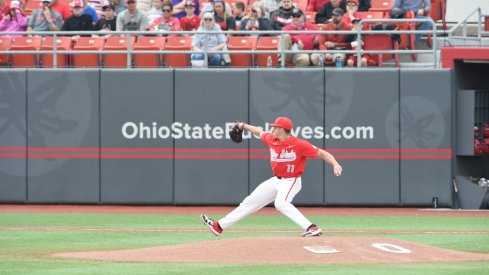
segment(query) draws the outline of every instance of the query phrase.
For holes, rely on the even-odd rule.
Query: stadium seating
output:
[[[363,50],[398,50],[399,46],[397,42],[391,38],[390,34],[374,34],[372,35],[363,35],[363,43],[364,41]],[[394,58],[396,66],[398,67],[400,66],[399,61],[398,54],[369,54],[370,59],[377,60],[377,65],[382,66],[384,61],[388,58]]]
[[[263,36],[258,38],[257,44],[256,46],[256,50],[278,50],[278,48],[280,41],[280,36],[274,37],[267,36]],[[269,56],[272,58],[272,67],[273,67],[277,66],[278,62],[278,58],[277,54],[273,53],[267,53],[265,54],[256,54],[256,63],[258,67],[267,67],[267,60]]]
[[[72,49],[72,41],[71,37],[56,37],[56,46],[57,50],[61,50],[66,51]],[[42,68],[53,68],[53,54],[42,54],[40,60]],[[70,65],[69,58],[70,56],[66,54],[57,54],[57,68],[69,67]],[[42,44],[41,50],[53,50],[54,46],[54,40],[52,36],[46,36]]]
[[[371,6],[368,11],[371,12],[381,12],[385,15],[382,17],[388,17],[388,15],[392,7],[394,0],[371,0]]]
[[[253,50],[256,48],[257,38],[256,36],[232,36],[228,38],[228,50]],[[253,67],[253,61],[252,54],[246,54],[230,54],[231,60],[231,67]]]
[[[172,51],[180,51],[191,50],[192,37],[185,37],[171,36],[167,38],[165,46],[165,50]],[[167,67],[188,67],[190,60],[190,54],[170,54],[168,53],[165,58]]]
[[[315,23],[315,17],[317,12],[304,12],[305,21],[311,23]]]
[[[109,54],[107,53],[104,55],[105,65],[106,68],[127,68],[127,54]],[[103,49],[106,51],[115,50],[124,50],[124,51],[128,49],[128,44],[127,37],[108,37],[105,42]],[[130,48],[134,50],[135,41],[135,37],[130,37]],[[129,65],[132,64],[131,60]]]
[[[297,8],[298,8],[304,12],[307,10],[308,0],[295,0],[294,2]]]
[[[35,50],[37,51],[41,49],[42,41],[42,36],[34,36],[32,37],[19,37],[15,38],[12,44],[11,49],[13,51],[18,51]],[[38,66],[38,54],[12,54],[12,67],[21,68],[34,68]]]
[[[430,15],[435,22],[436,22],[440,20],[442,21],[442,25],[444,30],[447,30],[446,17],[445,19],[446,13],[446,0],[431,0],[431,11]]]
[[[0,39],[0,51],[7,51],[11,49],[12,39],[11,37],[1,36]],[[6,54],[0,54],[0,65],[6,65],[10,63],[10,55]]]
[[[76,51],[89,51],[98,50],[98,51],[102,50],[104,45],[105,39],[104,37],[79,37],[76,41],[73,50],[74,54],[73,59],[73,66],[77,68],[95,68],[99,67],[101,63],[100,60],[100,54],[77,54]]]
[[[27,1],[24,8],[24,15],[29,16],[31,15],[33,10],[38,9],[40,9],[42,4],[42,0],[27,0]]]
[[[159,51],[163,50],[165,46],[166,38],[164,37],[149,37],[139,36],[133,49],[136,51],[141,50],[151,51],[149,50],[159,50]],[[135,67],[140,68],[155,68],[159,67],[163,64],[162,55],[160,54],[138,54],[134,53],[134,61]]]

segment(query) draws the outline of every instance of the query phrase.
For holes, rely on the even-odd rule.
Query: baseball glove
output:
[[[229,135],[231,139],[234,143],[241,143],[243,138],[243,129],[240,128],[239,125],[241,123],[237,122],[229,132]]]

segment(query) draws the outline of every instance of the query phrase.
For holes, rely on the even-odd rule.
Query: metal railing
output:
[[[435,22],[430,18],[424,19],[368,19],[360,20],[358,31],[327,31],[323,30],[313,31],[222,31],[223,34],[241,35],[280,36],[280,47],[276,50],[229,50],[213,52],[204,47],[204,60],[207,61],[208,54],[217,53],[240,54],[279,54],[284,57],[286,54],[309,53],[316,53],[320,54],[331,53],[355,54],[357,57],[357,66],[360,66],[360,58],[362,54],[433,54],[433,67],[439,67],[437,60],[437,34],[446,32],[437,30]],[[63,32],[59,31],[57,32],[32,32],[28,35],[53,36],[53,50],[28,50],[0,51],[0,54],[52,54],[53,68],[57,68],[59,63],[57,59],[58,54],[76,55],[77,54],[126,54],[126,68],[133,68],[132,63],[132,54],[191,54],[197,52],[192,50],[134,50],[131,46],[131,36],[138,36],[140,35],[157,36],[161,34],[144,30],[139,32],[131,31],[107,32],[85,32],[77,31]],[[433,43],[432,49],[426,50],[401,49],[397,50],[364,50],[359,47],[355,50],[311,50],[309,51],[285,50],[285,42],[284,35],[289,34],[307,34],[357,34],[357,43],[361,41],[363,35],[374,34],[420,34],[431,35]],[[127,43],[127,50],[58,50],[58,44],[57,37],[62,36],[70,36],[72,35],[90,35],[103,36],[108,35],[126,37]],[[362,30],[362,26],[367,23],[376,23],[417,23],[430,22],[432,26],[431,30]],[[466,23],[469,18],[477,12],[479,16],[479,40],[481,32],[481,9],[477,8],[456,25],[449,30],[448,34],[450,38],[455,38],[453,33],[462,23],[466,29]],[[171,34],[181,35],[210,34],[216,34],[215,32],[209,31],[172,31]],[[5,35],[26,35],[26,32],[0,32],[0,36]],[[280,67],[285,68],[285,58],[281,58],[280,63]]]
[[[479,43],[481,43],[483,35],[489,35],[489,31],[484,31],[483,26],[483,18],[489,17],[489,14],[482,14],[482,9],[479,7],[473,10],[460,21],[447,31],[448,37],[451,42],[454,39],[460,39],[465,41],[468,40],[479,40]],[[468,36],[467,31],[468,20],[474,16],[477,13],[477,33],[476,37]],[[455,31],[460,27],[462,27],[462,35],[454,35]]]

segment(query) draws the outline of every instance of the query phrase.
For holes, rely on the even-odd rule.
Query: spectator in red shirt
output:
[[[201,18],[197,15],[195,15],[195,4],[194,2],[190,0],[186,0],[186,1],[184,5],[186,16],[181,18],[180,21],[180,25],[182,30],[185,31],[194,31],[198,29],[200,25]]]
[[[52,9],[53,9],[60,14],[61,14],[63,22],[65,20],[72,15],[72,9],[67,5],[58,1],[59,0],[54,0],[52,6],[51,5]]]
[[[308,13],[309,12],[317,12],[325,5],[331,1],[329,0],[309,0],[307,8]]]
[[[342,50],[350,48],[350,44],[343,41],[346,34],[320,34],[319,37],[319,46],[321,50]],[[351,25],[343,23],[342,18],[344,14],[343,10],[339,8],[335,8],[332,13],[332,21],[324,26],[322,30],[335,31],[351,31]],[[326,61],[330,61],[337,60],[337,58],[340,58],[342,63],[344,62],[345,58],[345,54],[336,54],[326,53],[324,56]]]
[[[317,46],[319,42],[317,33],[311,32],[312,33],[294,34],[284,34],[285,44],[285,50],[295,50],[299,51],[304,50],[311,51]],[[300,9],[294,8],[292,15],[292,19],[291,23],[285,26],[282,30],[285,31],[317,31],[318,29],[315,25],[305,22],[303,13]],[[285,54],[285,61],[293,64],[299,67],[304,67],[312,65],[319,65],[319,54],[299,53],[293,54]]]
[[[172,31],[179,31],[181,30],[180,25],[178,18],[172,17],[172,13],[173,5],[171,2],[168,1],[163,4],[162,8],[163,12],[163,17],[155,19],[153,23],[150,27],[150,30],[162,33],[166,36]],[[171,35],[173,36],[177,36],[176,33],[175,35]]]

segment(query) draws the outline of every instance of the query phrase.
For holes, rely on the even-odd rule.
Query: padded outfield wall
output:
[[[318,160],[309,160],[303,179],[303,189],[295,199],[297,205],[363,205],[414,206],[431,205],[432,197],[438,197],[440,207],[452,205],[452,130],[453,96],[451,70],[361,69],[256,69],[210,70],[188,69],[138,70],[0,70],[0,202],[37,203],[224,205],[238,203],[262,181],[272,176],[267,148],[257,139],[249,136],[239,145],[233,144],[226,135],[232,121],[239,118],[266,129],[277,116],[287,116],[294,120],[295,134],[334,154],[345,170],[341,177],[334,177],[330,166]]]

